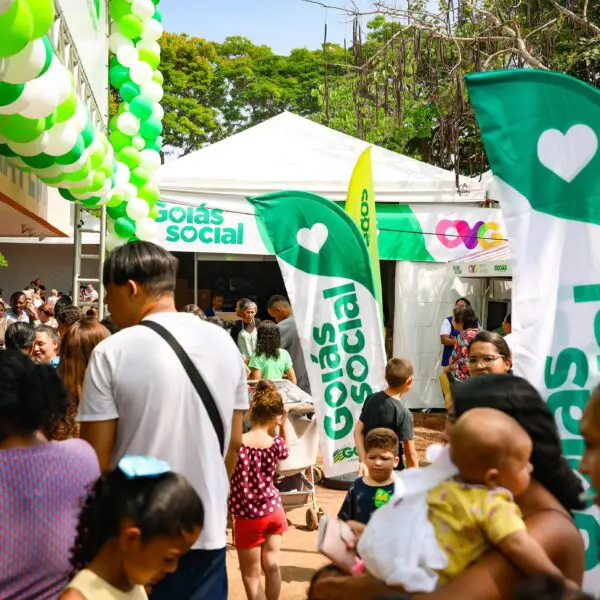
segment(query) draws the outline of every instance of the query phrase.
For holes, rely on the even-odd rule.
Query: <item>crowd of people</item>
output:
[[[167,251],[149,242],[134,242],[115,249],[106,260],[103,278],[110,320],[102,323],[57,294],[44,298],[39,286],[13,295],[4,316],[4,351],[0,353],[0,477],[3,505],[0,521],[0,597],[10,599],[227,599],[226,536],[228,513],[233,516],[233,535],[248,600],[277,600],[281,591],[279,556],[287,522],[275,481],[278,462],[288,457],[288,421],[283,398],[273,382],[283,378],[311,390],[290,303],[282,296],[272,297],[266,308],[273,321],[258,321],[256,303],[243,298],[237,304],[238,321],[229,325],[219,317],[219,294],[215,294],[211,317],[192,304],[177,312],[174,297],[178,261]],[[583,543],[571,513],[583,507],[581,482],[564,459],[553,415],[533,386],[511,374],[511,351],[504,336],[482,330],[469,305],[462,301],[441,336],[454,341],[446,361],[456,368],[445,445],[433,458],[433,465],[418,469],[413,418],[404,400],[414,381],[414,369],[407,359],[392,358],[385,369],[386,389],[370,396],[364,403],[354,434],[360,465],[359,477],[349,491],[337,515],[354,533],[348,549],[358,550],[352,574],[331,565],[315,574],[308,596],[317,600],[429,596],[443,600],[463,596],[480,600],[519,598],[533,590],[545,590],[548,598],[578,597],[585,563]],[[585,410],[581,429],[587,445],[580,469],[600,486],[600,391],[595,391]],[[539,577],[517,589],[522,574]],[[256,384],[250,399],[249,382]]]

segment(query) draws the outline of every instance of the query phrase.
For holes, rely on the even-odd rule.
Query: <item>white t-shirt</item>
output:
[[[220,454],[217,436],[204,407],[178,358],[171,348],[157,333],[143,326],[136,326],[121,331],[101,342],[94,350],[86,373],[82,399],[79,408],[78,421],[118,420],[113,463],[117,463],[125,454],[150,456],[167,461],[173,470],[186,476],[199,494],[204,504],[205,520],[202,535],[193,547],[199,549],[220,549],[226,546],[227,499],[229,483],[223,458]],[[247,410],[249,405],[245,368],[235,343],[223,329],[202,321],[192,314],[169,312],[153,314],[148,318],[166,327],[183,347],[199,370],[212,393],[225,425],[225,449],[230,442],[233,410]]]
[[[449,321],[447,317],[443,322],[440,331],[440,336],[445,335],[451,335],[452,327],[451,323]]]
[[[84,301],[89,302],[94,302],[98,301],[98,292],[94,289],[85,292],[84,297]]]
[[[512,354],[513,350],[513,335],[512,333],[505,335],[504,339],[508,346]]]

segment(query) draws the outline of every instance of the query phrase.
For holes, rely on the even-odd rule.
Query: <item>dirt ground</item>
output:
[[[291,524],[289,531],[285,534],[281,559],[282,587],[281,600],[304,600],[309,581],[315,571],[326,564],[327,560],[316,551],[317,533],[306,530],[306,509],[297,509],[286,512]],[[415,413],[415,441],[420,460],[423,461],[425,448],[431,444],[439,441],[441,432],[444,428],[445,416],[440,414],[429,414]],[[245,600],[245,594],[242,583],[235,549],[229,544],[227,561],[230,589],[229,600]],[[336,515],[341,505],[346,492],[332,490],[319,486],[317,492],[319,505],[327,515]],[[229,542],[231,542],[231,532],[229,531]]]

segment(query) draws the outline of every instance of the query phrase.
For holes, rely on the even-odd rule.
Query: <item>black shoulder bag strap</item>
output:
[[[225,445],[225,436],[223,422],[213,397],[211,393],[199,371],[183,348],[171,333],[164,327],[154,321],[148,320],[140,322],[140,325],[147,327],[155,332],[165,340],[176,354],[200,398],[206,410],[218,438],[221,454],[224,455]]]

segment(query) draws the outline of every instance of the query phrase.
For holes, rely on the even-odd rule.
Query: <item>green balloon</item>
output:
[[[77,92],[74,90],[67,98],[65,101],[58,106],[55,112],[56,114],[56,122],[61,123],[68,120],[73,117],[76,111],[77,107],[77,103],[78,99]]]
[[[99,190],[104,186],[106,179],[107,179],[105,174],[99,171],[96,171],[93,176],[93,181],[91,187],[93,189],[95,189]]]
[[[88,119],[84,128],[81,133],[81,137],[83,138],[84,142],[84,148],[88,148],[94,140],[95,136],[95,127],[91,119]]]
[[[81,201],[81,204],[86,207],[92,207],[97,206],[100,201],[101,201],[101,197],[92,197]]]
[[[158,206],[154,206],[150,211],[148,216],[152,219],[155,220],[159,217],[159,208]]]
[[[126,0],[111,0],[110,2],[109,13],[110,17],[115,21],[119,22],[127,15],[131,14],[131,10],[132,6],[131,2],[127,2]]]
[[[111,66],[109,70],[109,80],[111,85],[117,88],[119,88],[128,81],[130,80],[129,70],[130,69],[117,63],[117,65],[113,67]]]
[[[114,133],[115,132],[119,131],[117,123],[117,119],[118,117],[119,116],[115,115],[110,118],[109,123],[109,130]]]
[[[107,209],[117,207],[124,203],[124,197],[123,195],[119,193],[115,193],[111,198],[107,204]]]
[[[71,193],[68,189],[62,188],[59,189],[59,194],[64,198],[70,201],[75,202],[77,201],[75,197],[73,197]]]
[[[130,39],[132,39],[140,36],[143,30],[143,25],[141,20],[132,14],[128,14],[118,21],[119,28],[124,36]]]
[[[22,157],[22,160],[27,164],[33,168],[38,169],[44,169],[53,166],[55,163],[55,158],[45,153],[42,153],[37,155],[29,157]]]
[[[14,157],[19,156],[14,152],[12,151],[10,147],[6,144],[4,144],[0,143],[0,154],[1,156],[10,157]]]
[[[160,0],[152,0],[153,3],[156,7],[159,4]]]
[[[128,136],[117,130],[115,130],[109,135],[109,140],[116,153],[126,146],[130,146],[132,142],[132,137]]]
[[[127,216],[124,216],[117,219],[114,225],[114,230],[117,236],[128,239],[135,234],[136,228],[135,222]]]
[[[137,117],[142,121],[146,120],[151,116],[153,111],[154,103],[150,98],[140,95],[133,99],[130,104],[130,111]]]
[[[50,186],[56,187],[57,186],[62,183],[64,183],[65,179],[64,174],[63,174],[58,175],[58,176],[50,178],[46,178],[39,176],[38,177],[42,182]]]
[[[25,85],[23,84],[12,84],[0,81],[0,106],[5,106],[9,105],[18,99],[21,95],[24,89]]]
[[[165,84],[164,83],[164,78],[161,72],[157,70],[155,70],[153,74],[152,80],[157,82],[161,85]]]
[[[109,60],[109,69],[120,65],[120,64],[116,56],[117,55],[112,55]]]
[[[19,143],[29,142],[40,136],[44,132],[45,119],[29,119],[17,114],[14,115],[0,115],[0,133],[9,140]]]
[[[0,58],[11,56],[21,51],[29,42],[33,40],[34,20],[30,7],[25,0],[13,0],[6,11],[0,15]]]
[[[100,168],[104,160],[106,153],[104,148],[101,144],[90,156],[90,160],[93,170],[96,170]]]
[[[32,39],[37,39],[45,35],[53,24],[55,17],[55,9],[53,0],[27,0],[29,7],[34,18]]]
[[[153,150],[157,152],[161,152],[162,148],[162,141],[163,139],[161,135],[154,140],[145,145],[145,149],[148,149]]]
[[[53,111],[52,113],[45,118],[45,122],[44,129],[47,131],[53,127],[56,123],[57,113],[57,111]]]
[[[150,50],[146,48],[142,48],[138,50],[139,56],[139,60],[148,64],[153,68],[151,69],[156,69],[160,62],[160,56],[159,56]]]
[[[138,192],[138,196],[146,201],[152,208],[159,199],[160,197],[160,191],[157,185],[152,183],[148,183],[141,187]]]
[[[154,140],[161,134],[163,129],[161,121],[155,117],[151,117],[146,120],[141,122],[140,130],[140,134],[144,139],[149,140]]]
[[[119,91],[121,97],[124,101],[129,103],[133,101],[137,96],[139,96],[141,91],[139,86],[132,81],[128,81],[122,85]]]
[[[62,155],[55,158],[57,164],[68,165],[73,164],[79,160],[84,150],[84,142],[81,134],[78,138],[76,143],[72,149],[67,154]]]
[[[132,170],[130,178],[130,182],[137,187],[141,188],[148,182],[150,178],[150,174],[147,170],[140,167],[137,167]]]
[[[162,19],[163,21],[162,15],[158,9],[157,7],[152,18],[160,23],[162,23]]]
[[[113,206],[107,208],[107,213],[109,217],[115,221],[122,217],[126,215],[126,202],[122,201],[119,205]]]
[[[90,174],[90,170],[84,166],[80,169],[74,172],[68,173],[64,175],[65,180],[69,182],[77,182],[81,181],[86,178]],[[80,188],[77,192],[83,192],[84,188]]]
[[[130,147],[125,147],[120,150],[117,155],[117,159],[131,169],[137,168],[141,163],[141,156],[139,152],[133,147],[129,146]]]

